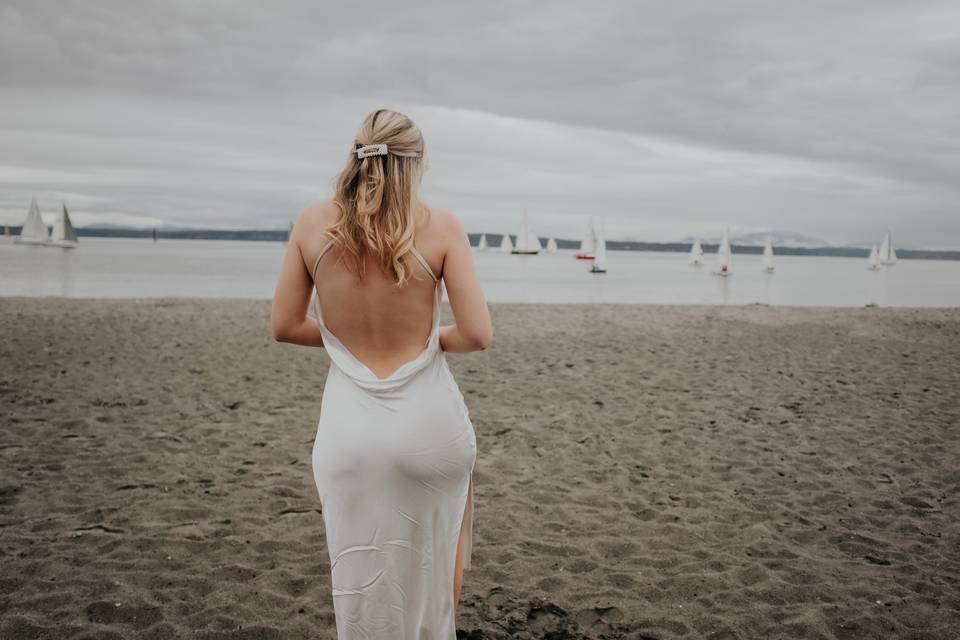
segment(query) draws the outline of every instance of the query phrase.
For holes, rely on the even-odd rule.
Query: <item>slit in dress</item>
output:
[[[461,554],[461,566],[464,571],[471,569],[472,545],[473,503],[473,485],[472,480],[473,474],[471,470],[469,479],[468,490],[466,501],[461,522],[460,532],[458,542],[458,547],[461,539],[464,541]]]

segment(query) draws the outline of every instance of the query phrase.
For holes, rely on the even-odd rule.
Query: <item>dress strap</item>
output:
[[[333,240],[328,240],[324,246],[316,259],[311,273],[313,278],[314,282],[316,281],[316,270],[318,266],[321,259],[326,253],[333,245]]]
[[[423,267],[434,281],[435,283],[439,281],[429,264],[416,248],[415,246],[411,246],[411,252],[416,259]]]
[[[414,257],[426,271],[436,284],[439,280],[429,264],[416,248],[415,246],[411,246],[411,252]],[[315,283],[316,280],[316,270],[320,261],[331,247],[334,245],[333,240],[328,240],[320,252],[316,259],[311,273]]]

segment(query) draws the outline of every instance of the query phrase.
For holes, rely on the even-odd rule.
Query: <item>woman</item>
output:
[[[403,114],[380,108],[365,118],[337,184],[333,199],[306,207],[294,224],[272,306],[272,334],[277,341],[327,348],[331,364],[325,385],[312,462],[325,525],[338,638],[390,639],[455,638],[455,609],[459,600],[463,569],[470,569],[473,498],[472,474],[476,456],[476,438],[463,397],[447,365],[444,352],[466,352],[487,349],[492,339],[491,318],[475,272],[468,236],[452,213],[430,208],[418,199],[419,187],[425,167],[424,142],[419,129]],[[445,284],[455,323],[440,327],[440,299]],[[316,318],[307,316],[312,292],[316,290]]]

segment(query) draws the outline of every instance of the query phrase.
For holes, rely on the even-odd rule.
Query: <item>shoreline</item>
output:
[[[156,227],[158,241],[173,241],[188,240],[234,242],[263,242],[286,243],[289,231],[285,229],[271,230],[237,229],[231,230],[171,228],[165,229]],[[871,248],[862,246],[803,246],[773,245],[777,255],[789,256],[838,257],[864,259],[868,257]],[[692,247],[692,241],[659,242],[636,240],[608,240],[607,250],[611,251],[688,254]],[[101,228],[75,227],[79,237],[101,239],[144,240],[154,241],[154,228]],[[898,259],[919,260],[960,261],[960,249],[952,248],[930,249],[901,248],[896,249]],[[732,243],[733,255],[761,255],[764,245]],[[499,243],[505,234],[492,232],[468,232],[471,247],[477,249],[481,235]],[[567,239],[554,237],[559,250],[574,251],[580,248],[580,239]],[[718,242],[702,242],[702,247],[709,253],[715,253]],[[545,242],[551,238],[543,235],[540,239]],[[517,233],[511,233],[511,239],[515,242]],[[20,225],[6,225],[17,230]],[[0,234],[0,238],[8,237]]]
[[[960,306],[884,306],[878,305],[844,306],[802,305],[774,305],[759,302],[739,304],[676,303],[672,304],[624,302],[584,302],[580,303],[564,302],[487,302],[490,307],[508,307],[512,306],[525,307],[567,307],[576,308],[589,307],[612,308],[627,308],[634,307],[670,310],[752,309],[757,308],[803,311],[863,311],[898,312],[921,311],[939,312],[960,311]],[[205,303],[270,303],[272,298],[247,298],[198,296],[194,297],[160,296],[111,298],[107,297],[75,297],[54,295],[42,296],[0,296],[0,301],[32,301],[36,300],[114,303],[132,302],[139,303],[163,303],[167,302],[186,303]],[[449,314],[449,302],[445,294],[441,305]]]

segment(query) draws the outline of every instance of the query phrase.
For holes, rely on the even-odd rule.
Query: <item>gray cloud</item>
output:
[[[423,192],[433,204],[457,211],[470,230],[512,231],[520,207],[529,207],[540,232],[577,237],[586,214],[604,214],[612,237],[672,239],[729,225],[737,229],[786,228],[837,242],[872,238],[890,226],[906,244],[960,245],[960,8],[955,3],[861,0],[842,3],[697,2],[483,3],[468,9],[458,3],[234,3],[12,2],[0,9],[0,221],[18,223],[32,194],[49,210],[63,197],[72,204],[79,222],[282,228],[309,200],[326,196],[363,114],[378,106],[398,108],[412,116],[425,132],[432,161]]]

